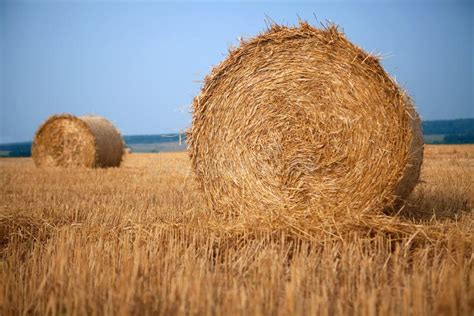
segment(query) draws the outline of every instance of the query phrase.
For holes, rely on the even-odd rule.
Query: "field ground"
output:
[[[474,145],[444,146],[426,146],[421,181],[410,198],[408,206],[395,217],[386,216],[385,220],[401,222],[413,231],[397,236],[382,229],[358,230],[343,237],[323,232],[299,232],[282,224],[273,230],[265,225],[239,225],[244,219],[232,219],[209,211],[203,201],[190,172],[190,166],[185,153],[133,154],[127,156],[122,167],[98,170],[80,170],[36,169],[30,158],[7,158],[0,161],[0,315],[21,314],[101,315],[130,314],[205,314],[344,315],[472,315],[474,311],[474,258],[472,250],[474,225],[473,205]]]

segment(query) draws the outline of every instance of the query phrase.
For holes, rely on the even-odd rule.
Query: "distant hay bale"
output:
[[[210,206],[218,210],[239,213],[248,210],[261,213],[278,211],[282,214],[333,214],[338,213],[355,214],[384,211],[406,198],[417,183],[422,162],[423,144],[419,117],[407,95],[384,70],[377,59],[352,43],[333,25],[319,30],[302,21],[298,27],[272,26],[268,31],[242,43],[239,47],[231,50],[228,57],[207,76],[200,94],[194,99],[192,127],[188,133],[189,153],[196,177]]]
[[[77,167],[115,167],[120,165],[122,158],[124,145],[123,140],[118,130],[114,127],[112,123],[100,116],[86,116],[78,117],[66,114],[52,116],[44,123],[40,127],[36,133],[34,139],[32,146],[32,156],[35,163],[38,166]]]

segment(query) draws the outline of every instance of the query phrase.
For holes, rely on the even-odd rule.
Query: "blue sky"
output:
[[[343,1],[299,3],[289,2],[180,2],[176,3],[152,1],[0,1],[0,142],[26,141],[31,139],[38,125],[53,113],[94,114],[103,115],[113,121],[124,134],[148,134],[172,132],[189,127],[191,119],[189,104],[200,89],[202,79],[211,68],[225,58],[229,45],[237,44],[238,36],[249,37],[265,29],[265,17],[269,16],[276,22],[291,25],[297,23],[298,16],[314,24],[327,20],[338,23],[350,39],[366,50],[389,55],[383,62],[384,66],[412,96],[423,119],[444,119],[474,117],[474,1]]]

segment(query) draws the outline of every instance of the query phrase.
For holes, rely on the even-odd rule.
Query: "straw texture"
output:
[[[102,117],[98,116],[86,116],[78,117],[66,114],[52,116],[44,123],[40,127],[36,133],[32,146],[32,156],[37,166],[66,167],[115,167],[120,165],[122,158],[124,145],[123,140],[118,130],[109,121]]]
[[[210,206],[219,211],[234,213],[252,212],[308,215],[318,213],[379,213],[393,207],[409,195],[418,180],[422,159],[423,143],[419,118],[408,96],[381,67],[379,60],[353,44],[333,25],[319,30],[301,21],[298,27],[273,26],[262,34],[243,42],[229,53],[228,57],[207,76],[200,94],[194,99],[192,127],[188,133],[189,153],[196,177]]]

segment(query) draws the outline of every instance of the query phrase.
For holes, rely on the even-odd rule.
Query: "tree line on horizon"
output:
[[[441,120],[427,121],[423,121],[422,126],[426,144],[474,144],[474,118],[469,119]],[[134,145],[143,144],[178,143],[181,135],[181,141],[186,142],[186,134],[171,133],[169,134],[142,135],[124,135],[123,138],[126,146],[132,148],[132,151],[139,152],[156,152],[156,150],[141,150],[148,147],[137,147],[138,150],[134,150]],[[31,142],[17,142],[19,143],[0,144],[0,157],[27,157],[31,156]]]

